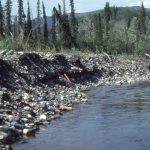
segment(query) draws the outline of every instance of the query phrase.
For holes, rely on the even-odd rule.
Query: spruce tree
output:
[[[129,9],[128,7],[125,12],[125,17],[127,30],[128,29],[130,28],[131,21],[132,17],[131,19],[131,13]]]
[[[54,47],[56,48],[56,21],[55,8],[53,8],[52,17],[52,25],[51,34],[51,38],[53,46]]]
[[[145,34],[146,32],[146,26],[145,22],[146,14],[143,2],[142,1],[141,8],[141,9],[139,13],[139,19],[138,17],[139,23],[139,30],[141,34]]]
[[[63,4],[63,14],[66,14],[66,0],[62,0]]]
[[[118,12],[118,7],[116,6],[115,5],[112,9],[113,13],[111,14],[113,14],[113,18],[116,20]]]
[[[96,14],[94,17],[94,21],[95,31],[95,41],[98,47],[99,49],[101,45],[102,47],[103,45],[103,35],[102,24],[101,15],[100,14]]]
[[[77,24],[77,20],[75,16],[74,2],[74,0],[70,0],[71,12],[71,32],[74,39],[75,40],[77,40],[78,28]]]
[[[11,13],[12,5],[12,1],[11,0],[7,0],[6,3],[6,7],[5,5],[6,9],[6,20],[5,18],[6,22],[6,28],[5,29],[6,35],[10,35],[11,31]]]
[[[32,31],[32,35],[33,39],[37,39],[37,30],[36,25],[37,23],[35,19],[34,20],[32,15],[33,24],[32,28],[33,30]]]
[[[3,19],[4,15],[3,17],[4,13],[3,15],[3,10],[1,2],[1,0],[0,1],[0,36],[4,36],[4,17]]]
[[[106,2],[106,5],[104,9],[104,13],[105,25],[105,32],[107,36],[109,31],[110,27],[110,24],[109,24],[111,16],[111,10],[110,12],[109,2]]]
[[[56,24],[58,31],[56,30],[58,32],[58,36],[57,37],[60,47],[61,50],[62,42],[62,36],[63,38],[62,33],[62,28],[60,23],[58,23],[60,22],[56,20]],[[61,17],[62,15],[62,13],[61,6],[62,5],[58,4],[58,12]]]
[[[47,18],[44,4],[42,1],[43,14],[43,34],[45,41],[48,37],[48,31],[47,22]]]
[[[65,14],[61,16],[55,7],[54,6],[54,10],[56,17],[58,20],[61,26],[62,30],[62,37],[63,35],[62,39],[62,43],[64,48],[71,48],[72,43],[75,47],[77,47],[77,43],[76,42],[72,36],[70,30],[69,22],[68,17],[68,16],[69,15]]]
[[[21,28],[23,25],[23,14],[24,16],[23,9],[23,0],[18,0],[18,23]]]
[[[13,36],[16,38],[18,35],[18,20],[17,16],[14,17],[13,30]]]
[[[31,18],[30,5],[28,0],[27,16],[27,35],[31,37],[32,35],[32,22]]]
[[[70,29],[68,16],[69,15],[65,14],[63,16],[62,14],[63,26],[62,31],[62,35],[63,41],[62,39],[63,44],[62,42],[64,48],[71,48],[72,42],[71,38],[73,38],[71,34],[71,30]]]
[[[37,13],[36,26],[37,38],[40,39],[41,33],[41,13],[40,4],[40,0],[37,0]]]
[[[70,28],[69,23],[68,14],[66,14],[66,0],[62,0],[63,2],[63,14],[62,15],[58,14],[60,15],[60,19],[59,16],[57,14],[58,10],[56,13],[56,18],[57,16],[59,20],[62,28],[62,46],[65,48],[71,48],[72,41],[71,38],[72,37]]]
[[[58,6],[59,14],[62,15],[61,5],[59,3]]]
[[[22,24],[23,34],[26,38],[27,34],[28,36],[27,31],[27,22],[25,13],[23,12],[22,21],[23,21]]]

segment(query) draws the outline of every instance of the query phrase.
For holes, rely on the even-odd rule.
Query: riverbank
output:
[[[91,54],[84,56],[75,55],[49,54],[26,53],[22,52],[15,53],[11,51],[3,51],[0,55],[0,127],[0,136],[1,148],[5,149],[5,145],[8,145],[25,136],[29,136],[36,133],[34,132],[39,129],[41,125],[47,124],[52,120],[61,117],[64,111],[69,111],[73,110],[73,105],[77,103],[81,103],[86,101],[86,96],[81,91],[88,89],[94,86],[105,85],[120,85],[128,83],[130,84],[141,81],[149,81],[149,60],[144,59],[127,60],[122,57],[118,57],[110,56],[106,54],[101,54],[97,55]]]

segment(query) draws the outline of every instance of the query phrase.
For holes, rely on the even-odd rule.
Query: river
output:
[[[66,113],[59,119],[52,121],[46,128],[42,128],[37,132],[36,137],[31,137],[28,139],[24,139],[13,145],[14,150],[143,150],[150,150],[150,88],[149,84],[138,84],[133,86],[126,85],[118,87],[116,86],[111,87],[107,86],[99,87],[95,88],[88,92],[88,102],[84,104],[78,105],[75,106],[74,111]]]

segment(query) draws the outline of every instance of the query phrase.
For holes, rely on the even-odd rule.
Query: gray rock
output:
[[[1,142],[5,142],[8,138],[9,135],[7,135],[9,134],[1,131],[0,134],[0,140]]]

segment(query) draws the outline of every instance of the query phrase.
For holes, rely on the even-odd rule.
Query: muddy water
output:
[[[145,84],[141,84],[133,86],[111,87],[99,87],[92,90],[88,92],[88,103],[75,106],[75,110],[73,112],[65,113],[59,120],[53,121],[50,124],[47,128],[42,128],[36,135],[36,137],[29,138],[19,142],[14,145],[13,144],[14,150],[143,150],[150,150],[150,86]]]

